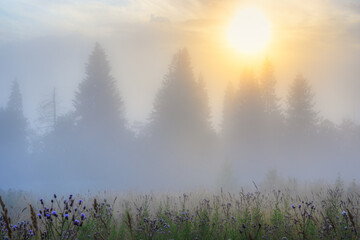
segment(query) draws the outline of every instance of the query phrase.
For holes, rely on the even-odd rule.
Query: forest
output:
[[[0,2],[0,240],[308,240],[360,240],[360,186],[359,182],[360,156],[360,67],[360,0],[322,0],[310,1],[288,0],[62,0],[12,0]]]
[[[261,69],[239,69],[239,78],[236,85],[228,84],[223,102],[223,113],[221,129],[217,131],[212,125],[211,112],[206,89],[206,79],[195,77],[188,49],[182,49],[175,53],[154,101],[152,110],[146,125],[138,133],[130,128],[126,116],[125,104],[111,72],[112,67],[103,48],[97,43],[90,55],[85,70],[86,76],[74,91],[73,110],[59,116],[56,111],[56,99],[51,99],[41,113],[47,128],[42,132],[34,132],[23,112],[23,100],[19,83],[15,80],[12,85],[8,101],[0,111],[0,157],[1,161],[0,180],[2,189],[36,187],[40,192],[55,188],[57,191],[110,189],[115,190],[138,189],[194,189],[198,187],[225,187],[230,189],[256,181],[261,181],[268,171],[275,170],[283,176],[300,179],[331,179],[345,171],[342,177],[349,181],[356,175],[360,153],[360,125],[348,119],[344,119],[341,124],[336,124],[325,118],[315,109],[314,94],[306,77],[299,74],[294,76],[286,98],[282,100],[276,94],[276,70],[269,58],[265,59]]]

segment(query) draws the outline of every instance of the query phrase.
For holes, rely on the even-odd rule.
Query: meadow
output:
[[[104,192],[94,195],[73,195],[59,196],[55,194],[51,197],[42,199],[35,196],[12,190],[1,192],[0,204],[2,208],[0,222],[0,239],[285,239],[359,239],[359,229],[360,192],[357,186],[352,185],[346,186],[339,184],[295,189],[283,186],[280,190],[272,190],[257,187],[254,182],[254,187],[249,191],[242,189],[235,191],[228,192],[221,189],[217,192],[210,192],[202,191],[183,194],[169,194],[161,193],[141,194],[129,193],[122,196]]]

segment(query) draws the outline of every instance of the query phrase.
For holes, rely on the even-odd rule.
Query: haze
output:
[[[275,170],[285,178],[292,177],[306,181],[322,179],[332,181],[340,174],[347,182],[357,177],[360,136],[359,118],[360,60],[360,3],[355,0],[321,0],[304,3],[300,1],[234,1],[196,0],[192,1],[172,0],[68,1],[16,0],[0,2],[0,112],[4,117],[0,118],[1,151],[0,188],[79,190],[92,189],[180,189],[201,187],[238,186],[263,179],[268,171]],[[102,56],[103,52],[110,67],[110,72],[120,99],[114,105],[119,104],[120,118],[107,116],[107,103],[99,108],[92,126],[96,126],[80,133],[76,128],[90,111],[79,107],[87,99],[86,89],[81,97],[81,83],[91,78],[91,56]],[[229,44],[227,30],[233,18],[243,9],[254,8],[265,17],[271,28],[271,36],[263,49],[244,54]],[[292,111],[289,102],[297,81],[300,88],[309,89],[310,113],[316,115],[312,120],[310,134],[299,131],[296,118],[291,128]],[[281,126],[260,122],[264,115],[256,115],[266,111],[264,100],[264,79],[275,79],[276,108],[279,112]],[[22,99],[22,109],[26,122],[24,141],[12,144],[9,138],[15,136],[19,127],[7,114],[17,83]],[[183,78],[191,79],[174,87],[165,80]],[[117,136],[110,134],[118,124],[124,124]],[[170,66],[180,70],[173,77]],[[54,101],[58,123],[54,123]],[[82,145],[84,139],[94,140]],[[235,104],[245,101],[244,107]],[[104,130],[103,124],[108,124],[109,129]]]

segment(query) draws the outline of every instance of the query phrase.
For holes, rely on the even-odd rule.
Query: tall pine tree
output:
[[[153,147],[152,152],[156,154],[158,159],[163,159],[164,162],[172,162],[183,166],[190,162],[195,163],[203,163],[205,159],[210,160],[209,155],[213,155],[211,152],[214,148],[215,135],[210,120],[210,111],[204,82],[201,77],[197,82],[194,76],[190,61],[190,57],[186,49],[183,49],[174,55],[169,71],[165,76],[162,86],[158,93],[154,103],[154,108],[151,114],[147,133]]]
[[[75,141],[72,150],[73,154],[72,158],[76,158],[77,164],[76,172],[86,163],[88,176],[98,176],[97,182],[117,180],[116,177],[124,175],[120,173],[128,171],[128,167],[131,162],[129,154],[130,151],[131,133],[127,128],[124,113],[124,105],[118,89],[115,80],[110,73],[111,69],[104,50],[101,46],[97,43],[89,58],[89,61],[86,68],[86,77],[80,84],[74,100],[74,106],[75,110],[73,116],[69,119],[74,118],[76,136],[69,141]],[[66,126],[71,126],[71,124],[66,124]]]
[[[276,79],[274,73],[274,69],[272,64],[268,58],[266,58],[263,64],[260,76],[260,82],[261,88],[264,107],[264,131],[263,136],[264,146],[264,150],[268,156],[268,158],[273,157],[274,159],[278,159],[281,152],[281,148],[283,148],[284,132],[284,120],[280,106],[279,99],[276,94]]]
[[[22,97],[19,85],[16,79],[12,84],[9,100],[3,114],[4,128],[2,132],[2,136],[5,140],[8,149],[7,150],[12,152],[23,153],[27,152],[27,141],[26,139],[27,135],[26,130],[27,132],[27,121],[23,113],[23,106]]]
[[[106,55],[102,47],[97,43],[92,53],[89,58],[89,62],[86,68],[86,78],[80,83],[79,88],[76,94],[74,102],[76,121],[79,130],[90,133],[94,133],[98,137],[104,136],[109,137],[115,134],[120,134],[126,130],[125,125],[124,108],[122,98],[121,98],[114,79],[110,73],[111,69],[106,57]]]
[[[151,120],[149,133],[153,136],[163,139],[174,140],[174,141],[186,139],[193,135],[194,137],[199,138],[203,141],[212,135],[212,128],[210,122],[210,112],[205,88],[203,80],[196,81],[194,77],[189,55],[186,49],[182,49],[174,57],[169,69],[168,73],[165,77],[163,84],[156,98],[154,105],[154,109],[151,115],[150,120]]]
[[[274,74],[274,69],[272,64],[268,58],[264,61],[264,62],[261,73],[260,82],[262,90],[262,93],[264,105],[264,111],[268,121],[270,121],[270,123],[277,124],[275,123],[282,120],[281,112],[281,109],[279,104],[279,100],[277,96],[276,95],[276,80]]]
[[[27,134],[27,121],[23,113],[23,103],[19,85],[16,79],[12,84],[10,92],[10,96],[7,105],[4,110],[0,110],[0,160],[1,164],[0,177],[0,182],[3,181],[9,183],[15,183],[15,181],[23,181],[23,177],[29,166],[27,156],[28,147]]]
[[[235,142],[238,143],[240,148],[249,152],[249,153],[254,152],[255,149],[261,149],[262,145],[263,136],[264,128],[264,115],[265,117],[264,104],[261,89],[259,82],[253,75],[252,71],[246,70],[243,74],[238,92],[236,97],[235,116],[235,120],[234,124],[233,131],[235,131],[236,136]]]
[[[302,75],[298,75],[291,86],[290,89],[287,102],[288,103],[287,114],[287,123],[288,129],[290,136],[297,138],[304,138],[311,137],[316,132],[316,128],[318,123],[318,118],[317,113],[314,109],[313,94],[311,88],[306,80]]]

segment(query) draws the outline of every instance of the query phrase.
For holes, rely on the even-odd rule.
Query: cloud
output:
[[[150,18],[150,22],[161,23],[166,23],[166,24],[170,23],[170,22],[169,18],[164,17],[160,16],[155,16],[157,15],[152,14]]]

